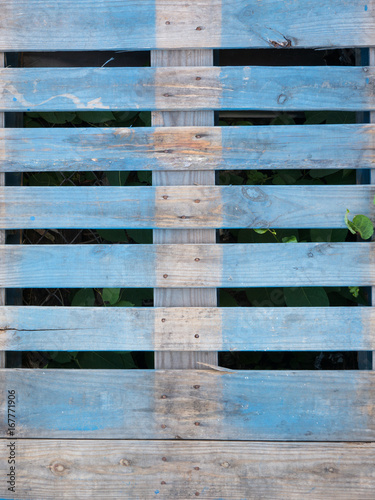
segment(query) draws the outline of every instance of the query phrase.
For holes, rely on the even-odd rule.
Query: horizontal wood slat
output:
[[[374,202],[375,186],[356,185],[336,186],[246,186],[196,187],[179,186],[143,187],[0,187],[0,229],[45,228],[237,228],[253,227],[258,228],[345,228],[346,209],[350,209],[351,215],[362,214],[375,218]]]
[[[167,439],[216,439],[240,440],[373,441],[375,437],[375,422],[373,408],[375,393],[375,372],[298,371],[255,371],[223,372],[212,370],[53,370],[0,369],[0,380],[5,394],[9,390],[16,390],[17,438],[56,438]],[[0,427],[1,437],[7,437],[8,424],[3,418]],[[5,412],[6,401],[4,397],[0,403],[1,413]]]
[[[154,245],[8,245],[4,248],[0,266],[0,287],[18,288],[37,287],[129,287],[173,288],[190,287],[257,287],[280,286],[372,286],[375,281],[374,243],[352,243],[247,244],[195,245],[186,244]]]
[[[186,110],[190,111],[203,110],[249,109],[268,110],[375,110],[375,67],[312,67],[229,67],[171,67],[113,68],[10,68],[0,69],[0,88],[4,89],[0,96],[0,111],[21,111],[122,110]]]
[[[237,350],[304,351],[346,351],[375,350],[375,308],[367,307],[302,307],[200,308],[192,307],[184,308],[174,307],[170,308],[84,307],[17,307],[7,306],[0,308],[0,350],[41,351],[105,351],[112,350],[125,351],[129,350],[142,351],[233,351]]]
[[[18,439],[16,443],[17,463],[17,497],[32,500],[81,499],[128,498],[134,500],[147,500],[157,498],[185,500],[197,496],[207,499],[233,499],[270,498],[278,500],[297,500],[310,497],[319,500],[336,497],[345,500],[370,500],[375,488],[375,476],[373,464],[375,459],[375,443],[300,443],[187,441],[75,440],[32,440]],[[7,462],[9,440],[0,440],[0,470],[3,478],[8,473]],[[7,491],[3,481],[0,488],[1,498],[15,498]]]
[[[299,0],[290,4],[273,0],[250,1],[238,0],[205,0],[198,2],[181,2],[177,0],[108,1],[100,0],[56,0],[52,1],[38,0],[2,0],[2,21],[0,27],[0,49],[4,51],[93,50],[119,50],[198,48],[301,47],[364,46],[375,45],[374,1],[368,0],[364,3],[357,0],[335,0],[325,1]]]
[[[0,172],[22,171],[135,170],[203,170],[306,168],[372,168],[375,164],[375,125],[350,124],[346,125],[263,126],[199,127],[111,128],[60,128],[0,129]]]

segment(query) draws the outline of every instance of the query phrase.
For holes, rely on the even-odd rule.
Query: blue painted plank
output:
[[[237,228],[346,228],[344,217],[348,208],[352,215],[363,214],[375,220],[374,198],[375,186],[245,186],[198,187],[185,186],[153,187],[74,187],[0,187],[0,229],[53,228]]]
[[[24,111],[125,110],[225,110],[257,109],[262,110],[349,110],[354,111],[375,109],[375,96],[373,89],[375,82],[375,68],[368,67],[233,67],[220,67],[96,68],[7,68],[0,71],[0,85],[4,90],[0,97],[0,111]]]
[[[374,145],[375,125],[340,125],[196,127],[114,128],[58,128],[0,129],[0,172],[32,171],[131,170],[206,170],[304,168],[371,168],[375,163]]]
[[[375,440],[375,421],[372,410],[375,393],[375,373],[368,372],[254,371],[225,372],[178,370],[155,371],[147,370],[9,370],[1,369],[0,380],[5,392],[16,390],[17,438],[73,438],[150,439],[209,439],[244,440],[371,441]],[[3,419],[0,425],[1,435],[6,438],[8,427]],[[1,400],[1,411],[5,412],[6,399]]]
[[[184,244],[160,245],[6,245],[3,249],[0,264],[0,287],[8,288],[47,287],[65,288],[110,287],[190,288],[296,286],[372,286],[375,282],[374,243],[356,243],[245,244],[199,245]]]
[[[212,351],[364,351],[375,349],[375,308],[367,307],[291,307],[211,308],[181,307],[161,308],[95,307],[25,307],[5,306],[0,309],[0,349],[14,351]]]
[[[298,0],[291,3],[274,0],[227,0],[191,2],[152,0],[132,1],[98,0],[2,0],[2,24],[0,32],[0,50],[7,51],[133,50],[165,48],[218,48],[305,47],[367,46],[375,44],[374,1],[370,0],[363,2],[356,0]]]

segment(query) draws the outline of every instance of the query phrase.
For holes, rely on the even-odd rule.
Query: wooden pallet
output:
[[[53,0],[2,0],[0,12],[0,48],[1,52],[123,50],[151,50],[151,67],[95,68],[0,68],[0,332],[2,397],[0,401],[0,497],[5,499],[112,498],[302,499],[374,499],[375,486],[375,374],[371,371],[235,371],[217,367],[217,351],[375,351],[374,307],[278,307],[226,308],[217,307],[217,288],[287,286],[373,286],[375,282],[374,243],[216,244],[217,228],[344,228],[345,209],[374,218],[374,185],[316,186],[215,186],[215,170],[373,168],[375,124],[330,125],[214,127],[215,110],[254,110],[267,111],[321,110],[375,111],[374,51],[367,67],[271,67],[213,66],[213,49],[375,47],[375,1],[339,0],[322,1],[240,0]],[[4,289],[32,287],[154,287],[154,308],[29,307],[6,305]],[[155,370],[39,370],[4,368],[4,351],[155,351]],[[152,110],[152,128],[6,129],[2,120],[7,111]],[[154,229],[154,245],[5,245],[4,229],[79,229],[92,227]],[[38,187],[4,186],[5,172],[82,171],[153,170],[153,187]]]

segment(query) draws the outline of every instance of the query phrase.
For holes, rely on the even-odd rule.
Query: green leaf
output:
[[[113,305],[119,300],[121,289],[119,288],[104,288],[102,294],[102,298],[105,303],[110,303],[108,304]]]
[[[268,232],[268,228],[264,229],[264,228],[255,229],[254,227],[253,231],[254,231],[258,234],[266,234],[264,233]]]
[[[348,287],[351,294],[356,298],[358,298],[360,290],[359,287]]]
[[[100,229],[100,230],[97,229],[96,231],[100,237],[107,241],[114,243],[127,242],[128,240],[127,236],[126,235],[125,230],[104,230]]]
[[[146,127],[150,127],[151,125],[151,113],[147,111],[142,111],[144,112],[139,113],[139,118],[144,126]]]
[[[312,242],[344,242],[346,238],[348,233],[348,229],[310,229],[310,238]]]
[[[284,288],[284,293],[285,299],[287,306],[292,307],[298,307],[329,306],[329,300],[326,291],[321,287],[295,287],[293,288]]]
[[[338,169],[311,169],[309,172],[310,177],[314,179],[317,178],[323,178],[333,174],[342,170]]]
[[[65,123],[73,121],[76,116],[77,115],[73,112],[61,112],[57,113],[53,112],[40,112],[40,117],[49,123],[54,124],[65,124]]]
[[[89,123],[96,124],[104,123],[110,121],[115,120],[115,117],[111,111],[87,111],[83,112],[77,112],[77,116],[82,120],[85,122]]]
[[[251,170],[247,172],[247,184],[254,185],[265,184],[263,183],[267,181],[268,177],[267,175],[255,170]]]
[[[285,243],[298,243],[298,241],[296,237],[297,236],[291,235],[293,236],[284,237],[282,238],[282,242]]]
[[[143,183],[150,185],[152,184],[152,172],[148,171],[138,171],[137,174],[137,176],[140,182]]]
[[[95,295],[93,289],[80,289],[74,296],[71,303],[72,306],[93,306],[95,303]]]
[[[374,232],[374,227],[372,222],[367,216],[359,214],[355,216],[351,222],[348,218],[348,214],[351,212],[347,209],[345,216],[345,222],[348,228],[352,234],[358,233],[362,239],[366,240],[370,238]]]

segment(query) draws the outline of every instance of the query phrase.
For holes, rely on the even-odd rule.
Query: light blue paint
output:
[[[1,369],[0,374],[1,381],[5,387],[15,388],[22,405],[17,406],[18,438],[65,438],[136,439],[141,436],[145,439],[164,439],[173,437],[160,428],[160,414],[157,410],[161,394],[170,393],[174,399],[184,401],[188,409],[198,415],[202,427],[197,430],[190,419],[181,419],[179,407],[172,407],[168,414],[171,429],[178,427],[185,439],[248,440],[359,441],[374,441],[375,432],[369,408],[368,394],[373,385],[375,373],[363,371],[336,372],[332,371],[244,371],[218,374],[214,377],[209,373],[187,371],[119,370],[24,370],[12,371]],[[194,381],[199,381],[201,386],[199,394],[188,394]]]
[[[370,82],[369,78],[366,78],[366,84],[369,84],[369,80]]]
[[[155,490],[155,494],[159,494],[159,490]]]
[[[342,0],[330,0],[330,10],[323,3],[312,0],[301,0],[291,3],[281,2],[277,0],[265,0],[254,2],[243,0],[223,0],[217,4],[219,9],[221,4],[221,14],[214,9],[208,10],[209,2],[200,2],[203,12],[209,11],[212,18],[222,19],[221,37],[207,35],[202,39],[192,35],[191,23],[181,24],[178,31],[168,35],[167,29],[163,38],[163,48],[257,48],[272,47],[271,41],[282,42],[291,39],[292,45],[298,47],[346,47],[349,39],[352,46],[370,46],[375,44],[373,23],[369,25],[362,2],[342,2]],[[128,50],[147,50],[157,48],[155,13],[155,0],[144,0],[140,2],[110,2],[103,0],[56,0],[53,4],[53,15],[46,11],[42,2],[38,0],[28,0],[26,9],[16,10],[17,0],[4,0],[3,27],[0,38],[0,46],[4,52],[17,51]],[[160,21],[164,29],[165,17],[160,15]],[[332,27],[336,25],[341,27],[333,32]],[[300,22],[306,18],[310,19],[308,23]],[[174,20],[172,3],[172,19]],[[197,17],[201,16],[198,10]]]
[[[165,287],[169,288],[186,286],[191,288],[220,287],[325,286],[372,286],[375,282],[375,268],[370,265],[375,243],[348,242],[344,243],[252,244],[186,245],[178,253],[180,258],[176,258],[176,244],[169,249],[167,245],[5,245],[0,262],[0,287],[18,288],[29,287],[83,288],[120,287]],[[183,251],[188,248],[196,255],[201,255],[199,278],[191,268],[190,255]],[[168,278],[169,269],[174,280],[164,279],[164,272]]]
[[[17,93],[23,96],[23,101],[13,102],[9,93],[1,94],[0,111],[25,111],[26,107],[38,111],[111,110],[163,110],[167,111],[180,110],[244,110],[248,109],[267,110],[343,110],[354,111],[375,109],[375,97],[370,88],[363,88],[366,81],[362,67],[250,67],[221,67],[220,75],[216,77],[213,68],[199,68],[201,82],[195,82],[196,69],[183,67],[179,68],[179,80],[188,82],[195,81],[184,88],[184,100],[173,85],[169,68],[54,68],[9,68],[2,74],[3,86],[12,85]],[[212,94],[212,85],[217,86],[221,89],[215,98]],[[375,69],[369,68],[367,74],[374,78]],[[158,92],[160,100],[156,101],[155,96]],[[196,97],[198,88],[201,98]],[[204,85],[206,80],[210,81],[209,85]],[[157,70],[158,81],[154,78]],[[171,97],[162,97],[166,94]]]
[[[284,351],[365,351],[375,350],[375,342],[371,327],[375,320],[374,310],[370,307],[355,308],[351,307],[339,307],[279,308],[276,299],[274,303],[260,303],[255,307],[230,308],[226,307],[221,309],[222,330],[215,331],[219,339],[218,343],[211,342],[208,349],[205,345],[202,350]],[[154,351],[154,328],[155,318],[153,309],[141,308],[33,307],[3,306],[0,316],[0,330],[4,329],[2,336],[3,347],[11,351],[105,351],[109,350],[126,351],[138,350],[147,351]],[[205,330],[202,326],[201,335],[210,335],[212,328]],[[189,312],[184,310],[185,321],[189,321]],[[165,341],[165,350],[170,347]]]
[[[93,170],[161,170],[165,169],[186,170],[186,164],[191,169],[212,170],[301,168],[301,163],[306,168],[372,168],[373,162],[371,139],[375,132],[375,125],[351,124],[334,125],[272,126],[250,126],[228,127],[202,128],[205,140],[201,147],[199,141],[195,141],[194,161],[186,150],[184,139],[180,148],[176,145],[176,154],[172,162],[161,153],[155,145],[154,135],[155,128],[134,128],[130,134],[119,134],[117,128],[51,128],[47,130],[42,128],[18,129],[0,129],[0,139],[4,144],[4,150],[7,155],[0,163],[0,172],[33,171],[72,171],[87,170],[88,166]],[[214,138],[219,130],[221,134],[221,144],[217,145]],[[212,146],[208,156],[204,149],[208,140]],[[185,136],[184,127],[177,129]]]
[[[372,218],[375,216],[375,210],[372,201],[375,194],[375,186],[364,185],[328,186],[251,186],[220,186],[212,187],[209,200],[205,201],[205,188],[197,187],[180,187],[181,199],[175,197],[175,188],[166,187],[163,192],[168,195],[169,189],[175,198],[173,203],[168,202],[168,210],[164,209],[160,191],[154,187],[110,187],[106,186],[94,187],[54,187],[18,186],[0,187],[0,195],[4,202],[5,209],[0,219],[0,229],[55,228],[137,228],[141,229],[160,228],[276,228],[346,228],[343,214],[349,209],[352,214],[360,213]],[[198,204],[193,202],[197,198],[205,202]],[[33,216],[29,217],[28,213],[38,213],[37,218]]]
[[[14,96],[13,101],[17,101],[17,97],[16,99]]]
[[[364,10],[367,11],[368,10],[368,6],[366,5],[365,4]]]
[[[362,67],[301,67],[262,67],[231,67],[221,67],[219,82],[222,89],[220,101],[218,109],[227,110],[255,109],[260,110],[333,110],[375,110],[375,97],[372,91],[364,87],[365,77]],[[370,74],[375,74],[374,70],[369,68]]]

